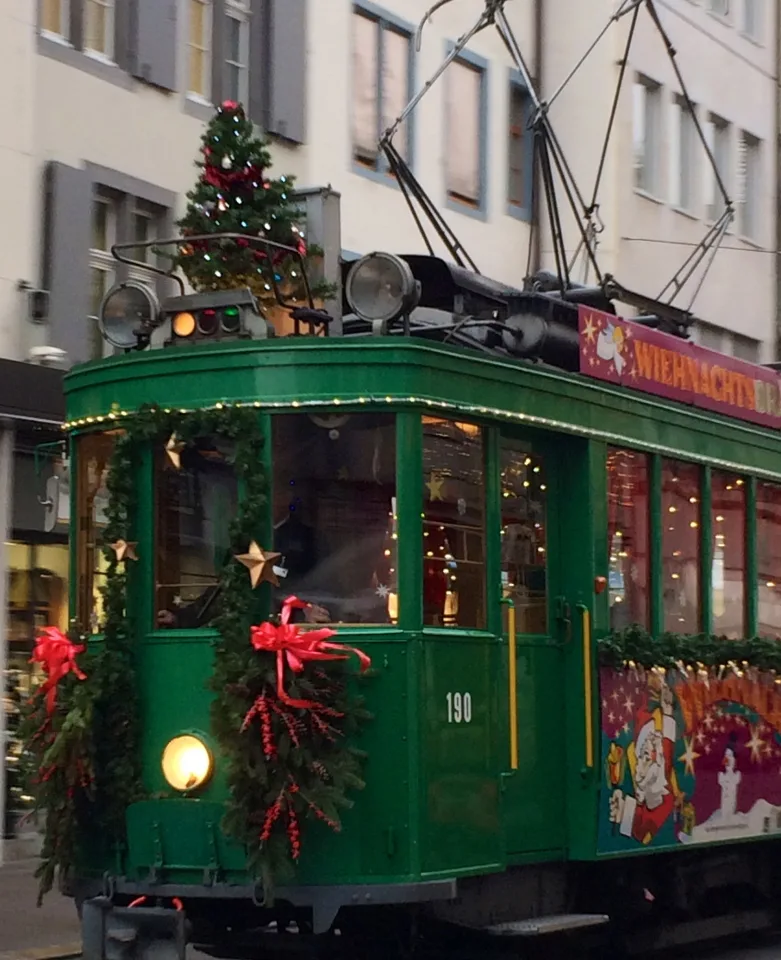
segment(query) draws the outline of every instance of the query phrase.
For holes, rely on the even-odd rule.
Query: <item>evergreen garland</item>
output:
[[[130,538],[135,507],[134,476],[141,445],[161,443],[174,433],[185,446],[202,437],[216,434],[235,443],[233,465],[242,491],[238,514],[231,522],[230,539],[233,555],[245,552],[266,522],[267,500],[262,435],[256,410],[231,406],[182,414],[147,405],[123,423],[110,461],[107,484],[110,497],[103,549],[108,562],[105,588],[106,622],[102,640],[95,640],[77,659],[85,680],[68,673],[57,686],[57,709],[49,719],[41,692],[33,697],[23,736],[36,767],[35,809],[46,811],[46,832],[40,868],[41,896],[51,888],[58,868],[63,875],[82,862],[87,836],[100,835],[114,848],[124,848],[126,807],[144,796],[141,778],[137,681],[133,637],[139,631],[127,609],[127,576],[110,544]],[[234,561],[223,567],[214,670],[208,686],[213,693],[212,724],[229,789],[224,829],[247,849],[248,867],[261,881],[267,898],[272,896],[275,883],[292,875],[292,867],[300,854],[304,820],[319,819],[339,831],[339,810],[352,806],[346,792],[363,787],[362,766],[365,755],[345,743],[369,716],[361,701],[348,695],[348,673],[340,663],[308,665],[303,674],[286,673],[285,686],[293,695],[318,702],[322,710],[292,709],[276,697],[276,657],[252,648],[249,628],[258,621],[260,591],[253,590],[246,569]]]
[[[752,667],[764,672],[777,672],[781,676],[781,645],[776,640],[758,637],[736,640],[714,635],[682,635],[668,632],[655,637],[638,624],[621,631],[613,632],[598,642],[598,657],[600,665],[618,670],[634,665],[648,669],[654,668],[673,669],[682,665],[694,668]]]

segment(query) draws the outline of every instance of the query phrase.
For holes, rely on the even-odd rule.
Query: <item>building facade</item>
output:
[[[0,108],[0,164],[6,185],[0,253],[0,355],[26,367],[41,359],[67,365],[101,355],[104,348],[95,320],[103,294],[123,273],[109,253],[112,244],[171,236],[197,174],[194,165],[205,123],[223,99],[239,100],[272,141],[275,174],[295,175],[301,187],[330,184],[341,196],[341,247],[347,257],[379,249],[418,254],[426,248],[376,142],[483,9],[483,0],[456,0],[435,13],[417,50],[414,36],[424,7],[419,0],[163,0],[13,0],[0,10],[0,86],[6,93]],[[738,215],[694,304],[697,340],[749,359],[770,361],[776,354],[776,261],[778,11],[768,0],[659,0],[655,3]],[[528,269],[553,267],[552,244],[534,168],[531,97],[499,37],[492,28],[480,33],[424,98],[395,143],[484,274],[520,286]],[[721,211],[719,195],[658,31],[643,7],[633,36],[599,195],[601,268],[639,292],[657,295]],[[631,20],[628,15],[613,26],[550,107],[550,117],[584,196],[591,193]],[[559,0],[507,0],[506,11],[544,100],[551,98],[618,4]],[[5,523],[4,569],[10,569],[6,649],[22,649],[19,623],[41,615],[32,580],[67,577],[60,559],[43,550],[63,543],[44,527],[45,505],[28,505],[41,529],[25,540],[18,499],[33,483],[12,481],[34,445],[22,431],[5,431],[7,464],[0,467],[0,502],[16,495]],[[32,410],[24,423],[45,432],[59,414]],[[35,474],[36,489],[63,466],[54,454]],[[579,240],[573,217],[564,215],[566,251],[573,256]],[[49,384],[59,373],[35,366]],[[691,286],[674,301],[688,307]],[[62,617],[53,599],[45,616]]]

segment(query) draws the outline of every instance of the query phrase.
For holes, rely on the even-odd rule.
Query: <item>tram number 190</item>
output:
[[[462,693],[458,692],[453,693],[449,692],[446,695],[448,723],[471,723],[472,717],[472,698],[469,692]]]

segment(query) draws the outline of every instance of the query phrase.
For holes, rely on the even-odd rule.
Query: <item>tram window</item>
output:
[[[233,443],[217,437],[200,438],[181,452],[180,469],[175,468],[164,449],[159,451],[156,468],[156,574],[155,597],[156,625],[158,629],[189,629],[209,626],[219,611],[219,586],[221,570],[231,557],[229,527],[237,508],[237,479],[231,462]]]
[[[300,616],[306,621],[347,624],[392,624],[397,618],[397,583],[396,442],[395,416],[391,414],[345,414],[340,416],[288,414],[275,416],[272,422],[274,550],[281,555],[278,564],[287,574],[274,591],[274,608],[278,612],[285,597],[294,594],[311,604]]]
[[[77,566],[77,620],[81,628],[95,634],[102,630],[104,622],[104,599],[102,589],[105,585],[106,571],[108,564],[102,549],[102,535],[107,523],[108,492],[106,486],[110,459],[113,451],[114,436],[108,432],[82,435],[76,442],[78,524],[76,538]]]
[[[648,459],[645,455],[629,450],[610,448],[607,459],[608,505],[609,594],[611,629],[622,629],[632,624],[638,624],[647,628],[649,623],[649,485]]]
[[[534,452],[528,444],[503,440],[501,454],[501,571],[504,596],[512,598],[516,611],[516,628],[521,634],[547,634],[547,484],[543,458]]]
[[[428,417],[423,417],[423,458],[424,480],[423,521],[423,549],[424,559],[423,608],[425,625],[483,629],[486,625],[485,574],[484,463],[482,428],[476,425]]]
[[[664,630],[679,633],[696,633],[700,628],[699,604],[700,510],[700,468],[696,465],[665,459],[662,464],[662,569]]]
[[[739,640],[745,636],[745,544],[746,532],[745,483],[741,477],[713,470],[711,484],[711,578],[713,633]]]
[[[759,481],[757,485],[756,504],[757,508],[758,594],[758,632],[760,636],[767,636],[781,639],[781,485]]]

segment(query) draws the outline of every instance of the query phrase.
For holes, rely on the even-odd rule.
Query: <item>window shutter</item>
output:
[[[746,203],[747,191],[747,157],[748,149],[745,135],[741,134],[738,139],[738,152],[736,178],[736,203],[741,204]]]
[[[44,237],[44,282],[50,294],[49,325],[50,345],[66,350],[70,364],[88,359],[89,343],[87,318],[89,311],[89,255],[91,220],[91,180],[86,171],[77,169],[58,162],[51,162],[46,169],[46,195]]]
[[[166,90],[176,90],[177,32],[177,7],[176,0],[135,0],[135,41],[132,45],[133,55],[130,70],[133,75],[147,83]]]
[[[267,131],[295,143],[305,143],[306,129],[306,92],[307,72],[306,68],[307,28],[307,0],[268,0],[268,56],[265,71],[269,87]]]

